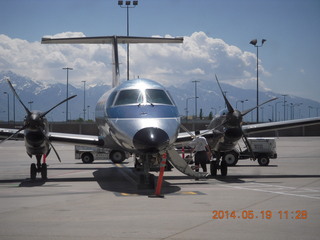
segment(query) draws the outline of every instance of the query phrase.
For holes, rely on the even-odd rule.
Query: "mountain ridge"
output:
[[[11,71],[2,71],[0,74],[0,103],[0,121],[7,121],[7,97],[3,92],[9,93],[9,104],[10,120],[13,120],[13,94],[4,78],[9,77],[17,92],[24,103],[28,108],[45,111],[66,98],[66,84],[58,83],[51,84],[33,81],[32,79],[22,76]],[[280,94],[269,91],[265,92],[259,91],[259,103],[278,96],[278,99],[265,105],[259,112],[260,121],[265,121],[274,120],[277,116],[277,120],[292,119],[309,117],[314,117],[319,114],[320,104],[312,100],[290,95],[286,96],[286,111],[284,111],[283,105],[284,97]],[[198,79],[197,88],[197,103],[198,117],[201,109],[204,116],[208,116],[211,111],[214,115],[224,108],[225,104],[222,95],[215,81],[209,81]],[[194,115],[195,109],[195,87],[194,82],[189,81],[180,87],[169,86],[167,88],[178,107],[180,114],[185,116],[188,111],[188,116]],[[222,88],[233,107],[242,110],[248,109],[256,105],[256,90],[238,88],[228,84],[221,83]],[[76,94],[77,97],[69,101],[69,119],[73,120],[83,118],[84,96],[84,89],[75,87],[69,84],[69,96]],[[86,86],[86,114],[90,119],[94,119],[94,108],[99,98],[112,87],[105,85]],[[47,116],[49,121],[64,121],[66,116],[65,112],[66,108],[64,103]],[[25,113],[19,102],[15,100],[16,121],[21,121],[24,117]],[[246,116],[246,121],[256,121],[256,115],[255,111]]]

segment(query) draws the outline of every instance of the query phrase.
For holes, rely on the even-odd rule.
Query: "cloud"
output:
[[[240,87],[254,88],[256,81],[256,54],[240,50],[237,46],[229,45],[221,39],[208,37],[204,32],[196,32],[189,36],[184,36],[184,44],[136,44],[130,45],[130,77],[143,77],[156,80],[166,85],[173,85],[178,86],[196,79],[210,80],[214,78],[214,74],[218,74],[221,80]],[[0,71],[7,70],[29,77],[34,80],[51,83],[56,82],[66,83],[66,73],[61,68],[70,66],[74,69],[69,76],[70,83],[77,86],[81,85],[84,80],[89,84],[106,83],[111,85],[112,72],[111,45],[93,45],[89,44],[79,45],[58,44],[54,45],[43,45],[39,42],[30,42],[20,39],[13,39],[5,35],[0,35]],[[120,66],[122,79],[126,79],[126,45],[119,45]],[[82,32],[64,32],[49,37],[85,37]],[[270,76],[260,63],[259,68],[259,76]],[[261,86],[264,86],[262,81]]]

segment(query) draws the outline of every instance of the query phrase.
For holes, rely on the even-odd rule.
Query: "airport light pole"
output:
[[[186,99],[186,110],[185,108],[186,112],[186,122],[188,119],[188,101],[191,99],[195,99],[195,97],[190,97]]]
[[[242,105],[242,111],[244,111],[244,102],[247,102],[249,100],[247,99],[241,101]]]
[[[8,120],[7,118],[8,124],[10,120],[9,117],[10,119],[9,105],[10,105],[9,102],[9,93],[7,92],[2,92],[7,95],[7,106],[8,118],[7,116]]]
[[[14,93],[13,96],[13,121],[15,125],[15,118],[16,120],[15,111],[15,99],[16,97]]]
[[[278,121],[278,115],[277,108],[277,104],[282,103],[281,101],[277,102],[275,104],[275,121]],[[279,121],[280,119],[280,111],[279,113]]]
[[[67,70],[67,85],[66,90],[67,88],[66,93],[66,98],[68,98],[68,80],[69,76],[68,78],[69,74],[69,70],[73,70],[73,68],[67,67],[61,69],[66,70]],[[66,102],[66,122],[68,122],[68,99]]]
[[[256,64],[257,70],[257,94],[256,92],[257,98],[257,107],[259,104],[259,82],[258,78],[259,80],[258,62],[259,57],[258,52],[259,47],[262,47],[264,43],[266,40],[267,39],[262,39],[261,45],[257,45],[258,42],[257,39],[253,39],[255,40],[251,40],[250,43],[251,44],[256,47],[257,51],[257,60]],[[257,108],[257,124],[259,121],[259,108]]]
[[[198,100],[197,91],[197,83],[201,81],[195,80],[195,81],[191,81],[195,84],[195,98],[194,96],[195,100],[195,119],[197,119],[197,98]]]
[[[132,5],[131,6],[131,1],[125,1],[125,5],[124,6],[124,1],[118,1],[118,5],[122,8],[126,8],[127,10],[127,36],[129,36],[129,8],[134,8],[138,5],[138,1],[132,1]],[[127,43],[127,80],[129,80],[129,43]]]
[[[285,97],[284,98],[283,104],[284,110],[284,122],[286,119],[286,99],[285,99],[287,95],[285,94],[281,96]]]
[[[269,104],[268,106],[272,108],[272,120],[274,123],[274,106]]]
[[[236,109],[238,109],[237,104],[238,106],[238,102],[241,102],[241,100],[237,100],[236,103]]]
[[[311,116],[311,109],[313,109],[313,107],[312,106],[308,106],[309,110],[309,119]]]
[[[244,109],[244,102],[247,102],[249,100],[247,99],[243,100],[237,100],[236,103],[236,109],[238,109],[237,104],[238,106],[238,102],[241,102],[242,104],[242,112]]]
[[[291,107],[290,111],[291,109],[291,119],[295,119],[295,106],[299,106],[303,104],[304,103],[294,103],[296,104],[292,103],[290,104],[291,106],[289,107]]]
[[[86,104],[86,101],[85,103],[86,98],[85,97],[86,85],[86,81],[80,81],[84,83],[84,101],[83,110],[84,120],[85,122],[86,114],[86,106],[85,108]]]
[[[29,108],[30,112],[32,109],[32,105],[33,101],[30,101],[28,102],[30,110]]]
[[[90,120],[90,114],[89,116],[90,112],[89,109],[90,111],[90,106],[88,104],[87,108],[88,114],[88,120]]]

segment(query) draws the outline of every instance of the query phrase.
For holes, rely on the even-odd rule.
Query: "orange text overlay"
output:
[[[260,211],[254,210],[242,210],[238,211],[234,210],[228,211],[230,210],[216,210],[212,211],[212,219],[216,220],[227,219],[243,219],[248,220],[261,219],[272,220],[270,219],[297,220],[304,220],[308,218],[308,214],[307,210],[277,210],[279,211],[272,210],[264,210]]]

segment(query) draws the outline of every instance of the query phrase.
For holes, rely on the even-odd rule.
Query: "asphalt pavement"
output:
[[[270,159],[270,166],[263,167],[250,160],[240,160],[236,166],[229,167],[228,176],[196,181],[182,174],[175,169],[169,172],[165,172],[162,193],[165,198],[149,198],[153,190],[138,189],[138,174],[133,169],[133,159],[126,160],[121,164],[114,164],[107,160],[96,161],[91,164],[84,164],[79,160],[74,159],[74,149],[73,145],[54,144],[63,162],[59,163],[53,151],[47,158],[48,168],[48,181],[42,181],[39,175],[37,181],[31,181],[29,177],[30,165],[36,159],[30,159],[25,152],[24,143],[20,141],[9,141],[0,145],[0,239],[34,240],[41,239],[150,239],[247,239],[319,239],[320,233],[320,137],[293,137],[277,139],[278,159]]]

